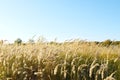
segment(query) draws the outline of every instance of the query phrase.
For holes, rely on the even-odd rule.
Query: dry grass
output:
[[[14,45],[0,45],[0,80],[120,80],[120,56],[119,51],[120,53],[120,47],[118,46],[113,46],[105,47],[91,43],[92,44],[89,43],[77,41],[70,42],[72,43],[67,42],[59,44],[55,43],[49,44],[51,43],[46,43],[19,45],[20,46]]]

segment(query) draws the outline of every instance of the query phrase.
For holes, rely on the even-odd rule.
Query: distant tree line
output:
[[[109,39],[106,40],[101,42],[95,41],[96,44],[101,44],[99,45],[105,46],[116,45],[120,45],[120,41],[113,41]]]
[[[30,39],[25,43],[24,44],[21,38],[17,38],[14,42],[14,44],[19,45],[23,44],[21,45],[29,44],[42,43],[47,42],[45,43],[56,44],[54,45],[59,44],[63,44],[61,43],[57,43],[59,42],[53,41],[49,42],[45,41],[45,38],[39,38],[36,43],[34,39]],[[78,41],[77,42],[81,44],[81,43],[90,44],[95,43],[93,44],[104,46],[116,45],[120,45],[120,41],[113,41],[109,39],[103,41],[102,42],[98,41],[91,42],[93,41],[90,42],[82,40]],[[76,42],[74,39],[73,41],[63,42],[64,44],[68,44]],[[2,40],[0,40],[0,45],[4,43],[4,41]]]

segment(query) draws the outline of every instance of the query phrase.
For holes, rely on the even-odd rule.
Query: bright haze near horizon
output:
[[[80,39],[94,41],[99,41],[108,39],[115,40],[120,40],[120,0],[0,0],[0,40],[2,39],[4,40],[13,41],[18,38],[20,38],[24,41],[28,41],[27,40],[35,35],[36,38],[40,36],[44,36],[48,41],[53,40],[54,40],[56,37],[58,41],[62,41],[72,39]]]

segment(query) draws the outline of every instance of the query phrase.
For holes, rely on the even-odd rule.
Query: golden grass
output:
[[[114,46],[104,47],[93,43],[89,43],[77,41],[72,41],[74,42],[65,42],[60,44],[58,43],[42,43],[36,44],[38,43],[33,44],[19,45],[0,45],[0,80],[120,80],[120,47],[118,46]]]

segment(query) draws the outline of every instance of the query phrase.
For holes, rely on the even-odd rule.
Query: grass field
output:
[[[72,41],[74,42],[55,43],[41,43],[18,45],[0,45],[0,80],[120,80],[120,45],[114,46],[105,47],[98,44],[97,45],[94,43],[87,43],[83,41]]]

